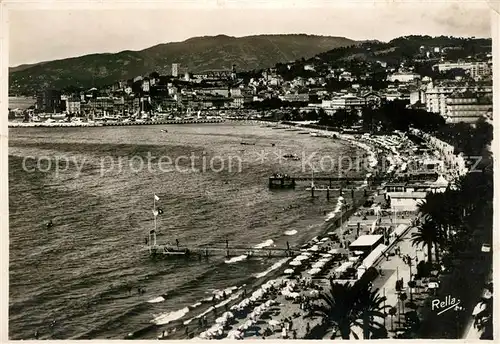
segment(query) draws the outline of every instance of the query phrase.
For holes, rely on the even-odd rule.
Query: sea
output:
[[[174,242],[193,247],[205,245],[224,246],[227,239],[229,245],[252,247],[298,247],[323,232],[337,204],[337,196],[327,200],[323,192],[312,198],[305,184],[294,190],[269,190],[268,177],[274,173],[309,176],[315,168],[315,176],[338,174],[339,167],[360,158],[365,152],[342,141],[305,135],[293,130],[274,129],[266,124],[227,122],[218,124],[170,125],[73,128],[10,128],[9,134],[9,339],[32,339],[36,330],[40,339],[121,339],[139,330],[137,338],[154,339],[162,330],[203,312],[214,294],[226,289],[228,295],[239,287],[251,290],[272,276],[285,261],[282,257],[241,259],[237,257],[210,256],[202,259],[151,259],[144,248],[145,238],[154,226],[153,205],[162,209],[156,223],[159,243]],[[297,155],[301,160],[283,159],[285,154]],[[351,169],[346,175],[364,174],[357,169]],[[45,226],[51,220],[53,227]]]

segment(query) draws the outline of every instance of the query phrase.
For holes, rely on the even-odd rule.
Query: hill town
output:
[[[420,110],[440,115],[448,123],[466,122],[472,123],[482,119],[492,119],[492,68],[491,41],[486,39],[416,36],[396,38],[388,43],[373,41],[357,43],[324,52],[307,59],[276,63],[273,67],[242,71],[234,63],[231,68],[194,72],[177,62],[171,63],[168,73],[161,75],[156,71],[97,87],[82,88],[69,84],[59,89],[48,87],[36,91],[36,103],[29,109],[11,109],[9,119],[20,119],[24,122],[54,121],[54,117],[64,122],[154,122],[166,120],[229,116],[294,120],[318,120],[321,114],[340,119],[342,124],[355,125],[362,116],[364,109],[374,109],[390,103],[398,103],[408,109]],[[15,72],[11,84],[11,94],[24,87],[16,83]],[[39,65],[23,70],[27,72]]]

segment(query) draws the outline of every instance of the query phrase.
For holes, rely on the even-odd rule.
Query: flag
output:
[[[157,201],[161,200],[160,199],[155,193],[154,195],[154,199]]]
[[[158,210],[153,210],[153,212],[154,216],[158,216],[159,213]]]

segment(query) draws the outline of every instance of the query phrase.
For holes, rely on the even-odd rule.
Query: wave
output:
[[[158,296],[160,297],[157,297],[153,299],[146,301],[149,303],[157,303],[165,301],[165,298],[162,296]]]
[[[337,200],[337,204],[334,210],[335,211],[330,212],[326,215],[325,222],[326,222],[336,217],[337,214],[341,213],[341,211],[343,203],[345,203],[345,199],[341,196],[339,196]]]
[[[152,321],[154,324],[159,325],[164,325],[168,324],[173,321],[180,319],[186,315],[190,310],[189,307],[185,307],[181,309],[176,311],[163,313],[155,317]]]
[[[284,258],[274,264],[269,268],[263,272],[253,275],[257,278],[261,278],[265,276],[271,272],[277,269],[287,262],[290,258]]]
[[[288,230],[290,231],[285,231],[284,234],[288,236],[292,236],[297,234],[299,232],[296,230]]]
[[[254,248],[259,249],[263,248],[268,247],[274,244],[274,241],[271,239],[269,239],[267,240],[262,243],[255,245]]]
[[[239,255],[241,256],[237,256],[225,261],[226,264],[230,264],[242,261],[247,259],[248,257],[248,255]]]

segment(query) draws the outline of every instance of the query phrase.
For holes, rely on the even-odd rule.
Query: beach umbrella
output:
[[[296,261],[301,261],[310,259],[310,257],[305,255],[300,255],[296,257],[293,259]]]
[[[480,313],[486,309],[486,304],[482,302],[479,302],[475,307],[473,311],[472,315],[475,316]]]
[[[318,262],[312,265],[313,270],[314,269],[318,269],[323,268],[325,264],[322,262]]]
[[[309,251],[317,251],[319,250],[319,246],[315,245],[313,246],[312,247],[307,250]]]
[[[439,288],[439,284],[436,282],[432,282],[428,283],[428,288],[431,289],[437,289]]]
[[[286,274],[293,274],[294,273],[294,269],[287,269],[283,272]]]
[[[268,321],[269,325],[273,326],[277,326],[281,323],[279,321],[272,319]]]
[[[318,268],[314,268],[310,270],[307,272],[311,275],[315,275],[321,271],[322,270]]]
[[[302,263],[299,261],[294,261],[296,260],[292,261],[291,261],[289,265],[294,266],[300,266]]]

